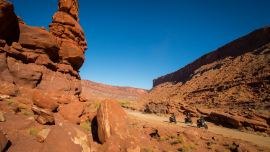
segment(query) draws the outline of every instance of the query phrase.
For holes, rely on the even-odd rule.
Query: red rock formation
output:
[[[125,112],[116,101],[110,100],[106,100],[102,102],[97,112],[98,132],[98,136],[101,143],[105,143],[111,136],[118,136],[123,139],[130,133],[128,133],[127,120],[127,115]]]
[[[0,89],[0,92],[12,95],[19,94],[15,87],[22,87],[32,89],[37,89],[74,95],[79,95],[81,88],[80,84],[78,70],[84,62],[84,51],[86,48],[86,43],[82,29],[78,22],[78,2],[74,0],[65,1],[59,0],[59,11],[54,15],[52,24],[50,26],[50,33],[43,28],[27,26],[22,20],[17,17],[13,11],[13,5],[4,0],[0,2],[0,8],[1,12],[0,19],[1,23],[0,28],[0,78],[1,84],[11,89]],[[60,27],[64,27],[64,32],[62,31]],[[11,83],[8,85],[5,83]]]
[[[80,123],[80,117],[83,113],[84,111],[84,104],[81,102],[72,102],[72,103],[65,105],[64,104],[61,108],[60,106],[59,112],[65,119],[76,124]]]
[[[218,49],[203,56],[191,63],[180,69],[175,72],[165,75],[153,80],[153,87],[166,82],[171,82],[176,83],[181,82],[183,83],[191,79],[197,69],[198,69],[204,65],[210,64],[216,61],[224,59],[227,57],[236,57],[244,54],[245,53],[249,52],[261,47],[266,44],[269,43],[270,39],[270,27],[266,27],[257,30],[226,45]]]
[[[84,61],[84,51],[87,49],[84,33],[81,27],[78,22],[78,1],[76,0],[59,0],[58,7],[58,11],[54,14],[52,23],[50,26],[50,32],[58,38],[59,46],[60,46],[59,55],[62,61],[62,63],[66,64],[70,64],[75,70],[78,70],[82,65]]]
[[[78,0],[59,0],[58,10],[53,17],[52,23],[50,26],[50,32],[43,28],[29,26],[22,21],[13,11],[13,5],[5,0],[1,0],[0,5],[0,63],[0,94],[9,95],[16,98],[19,101],[21,101],[30,105],[35,105],[42,110],[49,111],[44,113],[37,111],[33,111],[39,116],[35,119],[43,124],[53,120],[53,114],[50,112],[57,112],[59,104],[68,104],[72,102],[78,103],[81,91],[80,77],[78,71],[84,61],[84,52],[86,48],[86,43],[83,31],[78,22]],[[67,116],[64,112],[63,116]]]
[[[270,59],[270,27],[265,27],[255,31],[220,48],[213,52],[207,54],[177,71],[154,80],[154,87],[143,100],[146,102],[146,111],[156,113],[168,113],[173,112],[182,114],[183,110],[182,106],[198,108],[202,107],[210,112],[218,111],[230,113],[227,120],[216,120],[217,123],[225,122],[225,123],[229,124],[232,117],[236,115],[249,119],[242,124],[253,124],[251,125],[242,125],[244,126],[270,133],[269,131],[270,126],[266,127],[259,126],[259,122],[255,124],[253,120],[259,121],[263,124],[267,124],[270,115],[269,110],[270,100],[269,95],[270,85],[270,65],[269,67]],[[267,115],[261,118],[257,115]],[[205,114],[205,112],[200,111],[199,114]]]
[[[128,127],[128,118],[126,113],[116,101],[112,100],[104,100],[101,104],[97,112],[97,117],[96,115],[97,120],[98,134],[99,141],[102,143],[102,147],[100,147],[99,151],[140,151],[140,147],[138,145],[139,142],[135,140],[140,138],[138,132],[138,130],[136,131]]]

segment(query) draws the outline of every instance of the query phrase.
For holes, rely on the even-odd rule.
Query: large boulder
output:
[[[43,125],[50,125],[55,124],[55,122],[54,118],[53,113],[47,110],[48,109],[43,109],[38,107],[34,105],[32,108],[32,110],[34,113],[34,114],[38,115],[35,118],[37,122]]]
[[[7,60],[8,68],[14,79],[14,81],[16,84],[21,86],[33,88],[36,87],[41,80],[43,67],[39,66],[35,64],[29,63],[31,64],[25,64],[11,57],[8,57]]]
[[[82,102],[76,101],[78,102],[73,102],[62,106],[59,108],[59,112],[63,117],[71,122],[78,124],[80,122],[80,118],[79,118],[82,114],[84,110],[84,104]]]
[[[242,126],[239,120],[235,118],[235,117],[225,113],[219,112],[211,112],[209,116],[210,120],[215,123],[220,124],[227,127],[234,128],[240,128]]]
[[[209,116],[208,115],[209,120],[217,124],[220,124],[226,127],[241,129],[242,128],[248,128],[252,129],[256,131],[267,132],[270,130],[268,125],[267,122],[263,121],[253,120],[254,119],[249,119],[239,116],[232,116],[232,115],[220,112],[211,112]]]
[[[46,138],[44,142],[44,146],[42,150],[40,151],[45,152],[62,152],[63,150],[66,152],[90,152],[91,150],[89,139],[87,135],[79,126],[65,122],[62,122],[58,125],[53,126],[50,132]]]
[[[57,98],[55,97],[53,93],[41,91],[42,90],[37,90],[33,93],[33,97],[32,97],[34,105],[35,105],[40,108],[46,109],[51,112],[56,110],[58,107],[59,106]]]
[[[84,61],[84,53],[83,51],[77,44],[70,40],[63,40],[61,46],[61,48],[59,52],[59,55],[62,60],[67,62],[68,63],[72,65],[72,66],[75,70],[79,70],[79,69],[82,65]]]
[[[41,49],[45,50],[51,55],[57,55],[58,53],[59,47],[56,39],[54,36],[44,29],[38,27],[34,27],[28,26],[24,24],[19,24],[20,26],[20,33],[19,42],[23,47],[33,49]]]
[[[126,113],[116,101],[112,100],[103,100],[105,101],[101,102],[100,106],[97,112],[98,132],[98,136],[101,143],[105,143],[110,137],[115,136],[119,137],[120,139],[124,139],[129,135],[127,123],[127,115]]]

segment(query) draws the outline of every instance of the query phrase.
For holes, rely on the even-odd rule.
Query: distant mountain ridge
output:
[[[81,82],[82,88],[82,94],[80,95],[89,100],[102,100],[108,98],[124,101],[134,101],[138,99],[141,96],[147,93],[147,90],[143,89],[135,88],[131,87],[127,87],[115,86],[99,83],[88,80],[82,80]]]
[[[161,113],[166,114],[173,113],[182,114],[186,110],[191,111],[194,116],[205,115],[207,118],[215,123],[236,128],[246,127],[251,128],[257,131],[261,131],[270,133],[270,49],[270,27],[264,27],[234,41],[220,48],[213,52],[207,54],[177,71],[154,80],[154,86],[148,94],[142,98],[141,104],[144,104],[144,111],[151,113]]]
[[[216,61],[221,60],[225,58],[230,56],[233,57],[239,56],[245,53],[249,52],[266,44],[269,43],[270,39],[270,27],[268,26],[269,27],[264,27],[256,30],[252,32],[247,35],[237,39],[223,46],[212,52],[206,54],[191,63],[180,69],[176,71],[166,75],[160,77],[153,80],[153,87],[166,82],[171,82],[175,83],[180,82],[185,82],[191,78],[194,71],[204,65],[212,63]]]

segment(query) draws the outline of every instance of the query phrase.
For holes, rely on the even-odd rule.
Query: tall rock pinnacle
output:
[[[58,38],[59,45],[60,47],[59,56],[63,63],[66,64],[70,64],[77,72],[82,65],[84,61],[84,52],[87,48],[87,46],[83,30],[78,22],[79,21],[78,14],[78,0],[59,0],[58,5],[58,11],[54,14],[52,22],[50,25],[50,32],[55,36]]]

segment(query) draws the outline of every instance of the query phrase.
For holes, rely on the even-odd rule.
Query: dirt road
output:
[[[240,130],[226,128],[217,126],[211,123],[208,123],[209,128],[208,131],[213,132],[213,133],[223,135],[224,137],[228,137],[242,140],[251,142],[257,145],[266,147],[270,148],[270,137],[265,137],[253,134],[243,132],[239,131]],[[166,125],[170,125],[168,122],[168,117],[164,117],[151,114],[145,114],[140,112],[132,111],[127,111],[128,114],[142,120],[146,121],[150,123],[160,123]],[[190,125],[188,125],[182,122],[178,122],[176,125],[182,126],[185,127],[190,127]]]

